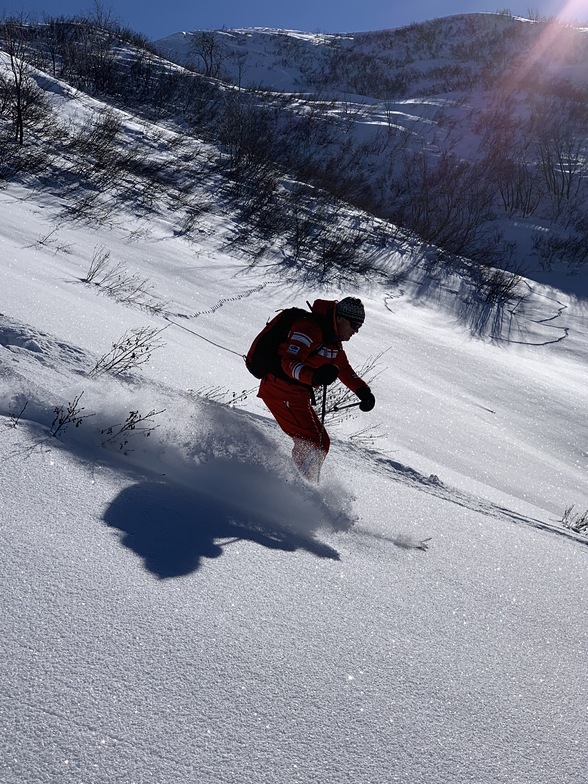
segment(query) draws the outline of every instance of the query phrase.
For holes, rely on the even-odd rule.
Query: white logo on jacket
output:
[[[309,347],[312,345],[312,341],[310,337],[304,333],[296,332],[292,334],[290,340],[297,341]]]

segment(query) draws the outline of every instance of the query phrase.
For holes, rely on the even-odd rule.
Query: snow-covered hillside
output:
[[[345,196],[354,203],[404,226],[445,250],[519,272],[550,284],[562,285],[562,277],[576,276],[564,285],[584,294],[588,293],[586,215],[586,113],[588,90],[588,30],[551,21],[525,19],[505,13],[461,14],[401,28],[361,33],[323,34],[271,29],[183,31],[154,43],[165,56],[225,83],[299,97],[293,105],[307,115],[319,114],[338,130],[340,172],[352,183]],[[329,145],[322,144],[321,155],[325,155]],[[360,195],[352,193],[361,184]]]
[[[73,220],[62,191],[34,189],[23,176],[0,189],[0,539],[2,614],[0,697],[0,781],[4,784],[156,784],[315,784],[415,784],[576,784],[587,780],[585,763],[588,535],[569,526],[588,510],[586,388],[588,313],[582,297],[523,278],[507,302],[485,303],[457,263],[431,264],[435,251],[400,233],[381,247],[373,274],[321,285],[302,282],[270,252],[256,262],[227,242],[239,227],[228,207],[200,214],[197,232],[180,232],[173,207],[163,199],[147,216],[130,197],[103,219]],[[337,298],[361,295],[367,310],[366,324],[347,346],[355,368],[367,367],[378,405],[371,413],[328,418],[333,445],[318,488],[297,477],[289,458],[290,445],[261,404],[242,359],[252,339],[276,309],[321,297]],[[102,104],[47,78],[54,110],[74,122]],[[168,130],[121,112],[122,138],[159,139],[151,154],[163,158]],[[122,374],[114,372],[125,341],[136,350]]]
[[[338,94],[385,98],[372,90],[393,92],[399,88],[399,79],[405,83],[415,82],[414,92],[445,93],[461,84],[461,89],[474,85],[493,58],[492,67],[511,74],[512,79],[524,67],[529,55],[534,55],[534,67],[559,76],[576,76],[580,85],[587,82],[588,40],[586,29],[562,25],[547,26],[543,23],[506,14],[488,13],[473,13],[446,17],[395,29],[358,33],[331,34],[261,28],[179,32],[154,42],[158,50],[167,57],[243,86],[296,92],[333,90]],[[369,64],[381,79],[380,84],[373,79],[366,93],[352,87],[353,78],[361,82],[360,74]]]

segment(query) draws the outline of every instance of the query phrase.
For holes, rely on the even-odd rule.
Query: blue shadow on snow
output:
[[[336,550],[314,538],[312,531],[299,532],[278,524],[235,519],[235,508],[209,499],[205,495],[163,482],[143,481],[127,487],[111,503],[103,517],[107,525],[121,532],[121,543],[144,560],[145,568],[160,579],[184,576],[198,570],[204,558],[214,559],[221,555],[225,547],[238,540],[250,541],[265,547],[291,552],[301,548],[318,557],[339,560],[339,555]]]

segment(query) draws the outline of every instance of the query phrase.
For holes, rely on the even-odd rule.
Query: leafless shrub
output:
[[[59,227],[54,227],[46,234],[41,237],[32,245],[26,247],[31,247],[42,246],[48,248],[53,247],[56,254],[60,252],[67,254],[72,252],[72,246],[71,244],[59,242],[56,236],[59,230]]]
[[[192,396],[199,398],[204,398],[208,400],[226,405],[232,408],[237,407],[246,400],[252,394],[256,392],[257,387],[247,390],[243,390],[239,392],[232,391],[219,386],[208,386],[193,390],[189,388],[188,393]]]
[[[229,51],[227,48],[217,36],[214,31],[201,31],[192,35],[190,47],[191,52],[197,59],[200,67],[197,70],[201,71],[205,77],[220,78],[223,62],[229,57]]]
[[[63,152],[66,163],[61,174],[61,182],[76,198],[71,210],[74,217],[100,219],[105,217],[119,205],[132,203],[134,209],[149,212],[164,199],[168,201],[177,187],[177,176],[179,167],[170,145],[165,149],[166,143],[154,133],[140,138],[130,136],[123,124],[119,113],[108,109],[94,115],[80,128],[64,128]],[[155,146],[166,151],[156,157],[150,154]]]
[[[73,425],[78,429],[84,420],[94,416],[94,414],[81,414],[85,409],[80,403],[83,391],[70,402],[65,405],[55,407],[54,412],[55,416],[50,427],[50,433],[54,438],[63,435],[69,426]]]
[[[68,133],[66,144],[66,151],[69,155],[71,173],[76,180],[91,185],[99,185],[103,184],[108,188],[119,182],[124,170],[120,165],[121,159],[121,142],[122,122],[119,114],[111,109],[104,109],[89,119],[82,128],[73,130]]]
[[[509,217],[517,215],[528,217],[534,214],[540,205],[544,190],[542,183],[535,170],[528,161],[523,158],[515,160],[506,157],[499,160],[495,158],[489,162],[489,175],[495,179],[504,210]]]
[[[511,299],[521,280],[521,276],[517,274],[497,268],[487,267],[481,265],[477,267],[477,283],[476,290],[482,297],[485,303],[492,305],[501,304],[507,302]]]
[[[385,434],[380,423],[375,424],[370,424],[356,431],[349,436],[349,440],[358,445],[364,448],[374,448],[380,438],[382,438]]]
[[[101,430],[99,434],[103,437],[102,444],[103,447],[118,445],[119,450],[126,454],[133,450],[127,448],[130,440],[134,434],[144,437],[148,437],[159,426],[153,423],[153,417],[163,413],[165,409],[159,410],[152,409],[145,414],[141,414],[138,410],[134,411],[130,411],[124,422],[111,425]]]
[[[581,512],[574,512],[575,505],[571,505],[565,509],[560,522],[566,527],[576,532],[583,533],[588,531],[588,510]]]
[[[149,361],[154,350],[163,347],[164,342],[158,337],[168,326],[161,328],[153,328],[147,327],[135,329],[124,334],[112,347],[111,351],[98,360],[96,364],[89,374],[92,378],[108,373],[119,375],[133,370]]]
[[[327,388],[327,392],[325,422],[336,423],[353,417],[357,412],[356,406],[359,402],[356,395],[338,381]],[[359,369],[358,374],[363,379],[371,386],[384,370],[381,364],[381,359],[386,352],[385,351],[374,357],[369,358],[363,366]],[[322,406],[322,400],[317,405]]]
[[[565,265],[572,274],[577,272],[588,263],[588,237],[586,233],[579,233],[568,236],[562,236],[555,234],[536,234],[533,240],[533,247],[543,269],[548,270],[560,265]]]
[[[101,245],[95,247],[93,257],[90,266],[86,275],[82,282],[87,283],[92,283],[96,282],[96,278],[105,274],[110,258],[110,251],[104,248],[105,247]]]
[[[13,429],[15,429],[18,425],[28,405],[28,401],[25,401],[19,411],[15,413],[10,413],[8,419],[7,426]]]
[[[96,246],[89,269],[82,282],[95,285],[118,302],[140,308],[154,314],[159,314],[165,308],[165,303],[153,293],[153,286],[148,279],[128,272],[122,263],[110,264],[110,251],[101,246]]]
[[[448,154],[441,155],[436,163],[425,154],[417,153],[406,158],[399,202],[392,215],[395,221],[415,232],[425,240],[454,254],[474,259],[483,258],[488,250],[484,242],[484,225],[492,218],[495,193],[492,183],[487,181],[481,168]]]
[[[583,135],[576,135],[565,125],[559,124],[555,126],[542,128],[537,138],[536,147],[540,171],[546,188],[552,199],[556,218],[560,214],[564,203],[570,203],[578,198],[585,174],[585,139]]]
[[[25,130],[31,124],[35,124],[41,116],[47,114],[48,110],[42,93],[33,77],[33,67],[35,63],[35,50],[29,45],[32,34],[30,25],[28,25],[25,18],[21,16],[20,18],[8,19],[0,23],[0,48],[4,50],[8,56],[9,68],[6,76],[0,75],[0,90],[2,94],[2,107],[11,119],[13,127],[13,141],[22,146],[25,140]]]

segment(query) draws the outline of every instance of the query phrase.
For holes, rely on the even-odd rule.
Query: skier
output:
[[[372,411],[376,401],[368,385],[353,370],[342,347],[361,327],[365,318],[365,310],[360,298],[346,297],[340,301],[315,300],[308,315],[303,315],[294,322],[285,341],[278,348],[281,370],[276,374],[267,374],[261,380],[258,395],[265,403],[281,428],[294,442],[292,456],[299,471],[309,482],[318,483],[322,464],[329,450],[330,440],[327,432],[312,405],[315,401],[313,388],[329,385],[339,378],[361,401],[359,406],[362,411]]]

